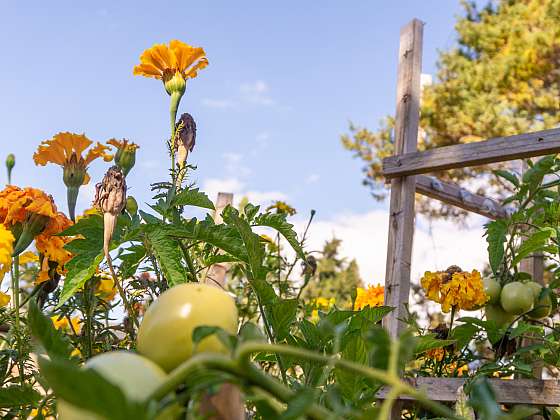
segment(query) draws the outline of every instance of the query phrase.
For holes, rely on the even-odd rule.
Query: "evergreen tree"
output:
[[[321,257],[317,259],[317,269],[315,274],[306,287],[302,295],[306,301],[320,297],[328,299],[335,298],[335,305],[340,308],[350,309],[352,302],[352,297],[357,287],[363,287],[362,279],[360,278],[358,264],[354,259],[349,262],[344,258],[339,258],[339,248],[341,244],[341,240],[334,238],[324,244]]]
[[[419,143],[420,150],[557,127],[560,121],[560,0],[502,0],[491,1],[481,9],[472,1],[462,1],[465,12],[456,22],[457,44],[449,50],[440,53],[436,82],[424,87],[422,94]],[[386,191],[381,174],[381,160],[393,153],[393,117],[386,117],[381,123],[381,128],[375,132],[350,125],[350,134],[342,136],[343,145],[364,162],[365,183],[377,199],[384,199]],[[499,185],[498,191],[506,187],[490,174],[488,167],[478,167],[437,174],[440,178],[461,183],[474,175],[485,176],[478,193],[487,193]],[[419,210],[439,216],[458,215],[448,207],[435,208],[422,201]]]

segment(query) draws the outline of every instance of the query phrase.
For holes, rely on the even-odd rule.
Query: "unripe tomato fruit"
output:
[[[93,369],[107,380],[120,387],[127,398],[141,402],[147,398],[166,379],[167,375],[161,368],[151,361],[134,353],[123,351],[115,351],[100,354],[85,362],[84,368]],[[57,402],[59,420],[103,420],[103,417],[72,405],[63,400]],[[172,406],[157,416],[157,420],[173,420],[179,409],[178,406]]]
[[[498,304],[500,300],[501,287],[499,283],[495,279],[491,277],[485,277],[483,280],[484,286],[484,290],[485,294],[490,298],[486,303],[493,304]]]
[[[219,327],[231,334],[237,334],[238,324],[238,313],[234,300],[224,291],[216,287],[199,283],[187,283],[172,287],[160,295],[156,301],[151,304],[145,314],[138,331],[137,342],[137,351],[169,372],[192,356],[195,350],[192,338],[193,331],[200,326],[214,326]],[[207,336],[196,345],[196,353],[209,352],[223,353],[227,350],[215,335]]]
[[[512,323],[515,317],[515,316],[511,314],[504,311],[500,305],[494,305],[490,304],[485,306],[485,311],[487,320],[492,321],[496,323],[498,327],[506,326]]]
[[[506,284],[502,289],[500,297],[500,302],[503,309],[508,313],[516,315],[522,314],[531,310],[533,306],[534,298],[534,290],[532,287],[518,281]]]
[[[541,285],[535,282],[531,282],[527,285],[532,288],[534,299],[534,309],[526,315],[531,319],[537,320],[545,318],[549,316],[552,310],[552,301],[549,290],[541,294],[543,288]]]

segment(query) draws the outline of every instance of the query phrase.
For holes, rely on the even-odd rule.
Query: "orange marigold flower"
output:
[[[382,306],[384,302],[384,287],[378,284],[377,286],[370,285],[367,289],[357,288],[357,294],[356,299],[354,305],[354,310],[360,310],[368,306],[371,307]]]
[[[44,231],[35,238],[35,244],[37,249],[43,256],[41,267],[36,283],[39,284],[50,279],[49,272],[50,269],[49,262],[58,264],[56,269],[59,274],[63,274],[65,264],[72,258],[72,254],[63,247],[74,238],[59,236],[55,236],[74,224],[62,213],[57,213],[57,215],[49,221]]]
[[[54,203],[52,197],[40,190],[28,187],[23,189],[15,186],[7,186],[4,190],[0,191],[0,222],[10,228],[13,224],[25,222],[32,214],[34,214],[51,218],[55,216],[57,211]]]
[[[426,351],[426,356],[427,358],[435,360],[439,362],[439,361],[443,360],[443,359],[445,355],[445,351],[444,349],[440,347],[441,348],[436,348]]]
[[[79,317],[72,317],[69,323],[67,316],[66,317],[52,316],[51,319],[55,328],[58,329],[62,329],[68,331],[73,331],[77,334],[79,334],[81,330],[81,324],[82,322]]]
[[[53,163],[62,166],[64,170],[64,180],[66,185],[78,186],[87,184],[90,178],[87,172],[88,165],[94,160],[101,157],[106,161],[111,161],[113,156],[105,152],[109,150],[109,147],[97,142],[95,146],[89,149],[84,157],[82,155],[85,151],[93,142],[83,134],[78,134],[67,132],[59,132],[51,139],[43,141],[39,146],[33,157],[35,164],[44,166],[48,163]]]
[[[96,284],[95,291],[96,296],[105,301],[105,302],[109,302],[113,300],[117,292],[116,286],[112,277],[103,274]]]
[[[135,66],[133,70],[133,74],[157,79],[161,80],[165,83],[178,74],[183,80],[196,77],[198,70],[205,68],[208,64],[205,52],[203,48],[191,46],[178,40],[172,40],[168,46],[164,44],[157,44],[143,52],[140,57],[140,64]]]

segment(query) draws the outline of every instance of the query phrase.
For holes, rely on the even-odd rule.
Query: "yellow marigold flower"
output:
[[[443,312],[449,312],[453,306],[460,310],[472,310],[485,304],[488,298],[484,291],[484,287],[480,273],[474,269],[471,273],[465,272],[459,272],[453,273],[451,280],[441,286],[441,302]]]
[[[10,295],[0,292],[0,308],[8,305],[11,299]]]
[[[113,279],[108,276],[103,276],[97,282],[95,290],[95,294],[101,299],[107,302],[109,302],[113,300],[117,292],[117,289]]]
[[[133,74],[162,80],[165,84],[173,78],[180,78],[184,81],[189,78],[196,78],[198,70],[205,68],[208,64],[205,52],[203,48],[191,46],[178,40],[172,40],[168,46],[164,44],[157,44],[143,52],[140,57],[140,64],[135,66],[133,70]]]
[[[276,210],[276,213],[280,213],[285,214],[292,216],[296,214],[297,213],[296,209],[292,207],[286,203],[282,201],[275,201],[274,204],[273,204],[266,209],[268,211],[272,210]]]
[[[83,134],[78,134],[67,132],[59,132],[53,136],[53,138],[42,142],[33,156],[36,165],[44,166],[48,163],[53,163],[62,166],[64,170],[65,184],[75,186],[84,185],[88,183],[90,178],[87,172],[88,165],[94,160],[101,157],[107,162],[112,160],[113,156],[105,152],[109,150],[109,147],[97,142],[95,146],[89,149],[84,157],[82,155],[85,151],[93,142]]]
[[[445,272],[437,272],[433,273],[427,270],[424,275],[421,279],[421,284],[422,288],[426,291],[427,298],[431,300],[439,303],[440,299],[440,291],[444,276]]]
[[[39,262],[39,258],[38,255],[31,251],[27,251],[19,255],[19,265],[23,265],[31,263]]]
[[[448,313],[453,307],[457,310],[472,310],[483,305],[488,300],[488,296],[485,294],[482,279],[480,274],[476,269],[470,273],[462,271],[457,267],[451,267],[445,272],[426,272],[421,280],[421,284],[426,293],[427,298],[441,304],[443,312]]]
[[[0,281],[6,272],[10,270],[12,260],[13,246],[15,238],[10,230],[6,228],[4,224],[0,224]]]
[[[313,300],[313,304],[315,308],[320,309],[327,310],[334,306],[336,300],[334,297],[328,298],[322,297],[318,297]]]
[[[73,223],[62,213],[57,213],[57,215],[49,221],[44,231],[35,238],[36,249],[43,255],[41,270],[35,283],[39,284],[50,279],[49,272],[50,268],[49,261],[58,264],[56,269],[59,274],[63,274],[65,264],[72,258],[72,254],[63,247],[74,238],[60,236],[56,236],[61,232],[70,227]]]
[[[58,329],[62,329],[68,331],[75,331],[76,334],[79,334],[81,331],[81,320],[77,317],[72,317],[69,323],[67,317],[52,316],[51,319],[55,328]]]
[[[357,288],[357,294],[356,299],[354,305],[354,310],[360,310],[368,306],[371,307],[382,306],[384,302],[384,286],[378,284],[377,286],[369,285],[367,289]]]

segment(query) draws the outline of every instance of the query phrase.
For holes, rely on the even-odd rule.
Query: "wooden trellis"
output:
[[[395,155],[383,160],[383,173],[391,187],[388,243],[385,285],[385,304],[396,308],[384,320],[384,325],[395,339],[406,326],[399,320],[405,317],[405,306],[409,301],[412,248],[415,225],[415,194],[418,193],[493,219],[507,216],[508,210],[493,200],[479,195],[473,194],[458,186],[423,175],[427,173],[560,153],[560,128],[487,140],[473,143],[442,147],[426,151],[418,151],[417,146],[421,89],[420,82],[422,53],[423,23],[416,18],[401,29],[400,38],[395,126]],[[491,379],[491,384],[495,390],[498,402],[554,406],[560,406],[560,380],[518,379],[510,381]],[[465,378],[412,378],[412,384],[425,390],[431,399],[438,401],[455,401],[457,390],[464,384]],[[537,281],[542,281],[542,257],[534,256],[523,262],[525,270],[531,272]],[[540,379],[540,370],[536,367],[534,371]],[[379,397],[383,398],[386,390],[379,392]],[[400,411],[393,414],[400,418]]]

